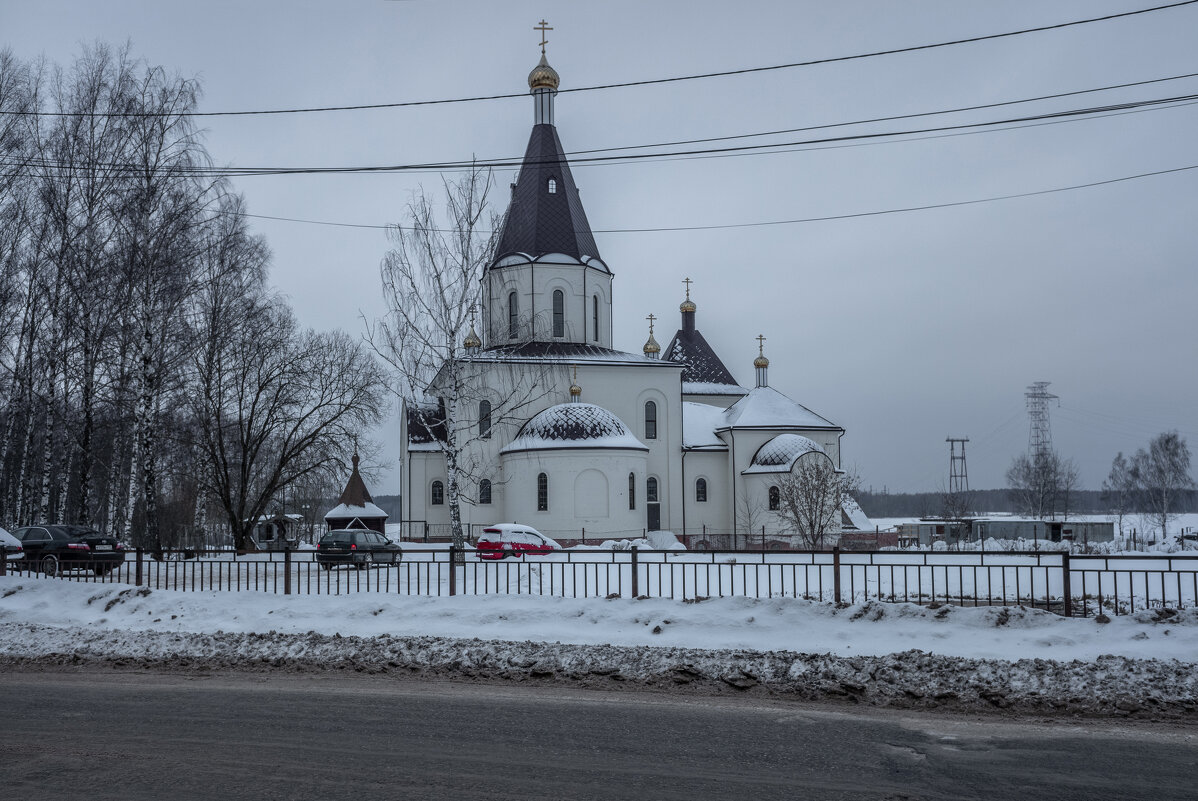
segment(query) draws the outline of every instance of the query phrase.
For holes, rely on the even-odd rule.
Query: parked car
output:
[[[5,560],[20,560],[24,558],[24,551],[20,540],[15,537],[6,530],[0,527],[0,552]]]
[[[531,555],[543,555],[556,550],[561,550],[561,546],[554,540],[545,536],[532,527],[518,524],[497,524],[484,529],[476,544],[476,552],[479,559],[498,560],[509,556],[516,557]]]
[[[98,575],[105,575],[124,562],[126,557],[126,548],[118,539],[85,526],[64,525],[26,526],[13,533],[20,540],[25,552],[25,563],[48,576],[56,575],[65,570],[89,570]]]
[[[402,548],[379,533],[368,530],[346,530],[332,530],[323,536],[318,543],[315,559],[326,571],[339,564],[351,564],[358,569],[366,568],[373,563],[396,564],[402,560]]]

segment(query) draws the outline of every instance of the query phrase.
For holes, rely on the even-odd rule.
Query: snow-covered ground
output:
[[[871,603],[841,608],[799,599],[724,598],[690,602],[656,599],[573,599],[519,596],[410,597],[389,595],[297,596],[251,593],[187,593],[12,576],[0,578],[0,665],[93,664],[199,669],[351,670],[498,680],[570,682],[584,686],[627,684],[657,687],[685,686],[700,691],[762,690],[812,698],[849,698],[875,704],[972,709],[992,707],[1105,714],[1138,713],[1190,717],[1198,713],[1198,611],[1148,611],[1109,620],[1066,619],[1045,611],[1021,608],[963,608]]]
[[[286,596],[263,593],[200,593],[147,590],[119,584],[81,584],[55,580],[0,577],[0,644],[13,648],[12,623],[27,623],[76,628],[195,633],[268,631],[366,637],[394,635],[638,646],[675,646],[706,649],[782,650],[850,656],[887,654],[917,648],[938,654],[983,659],[1043,658],[1091,660],[1103,654],[1198,661],[1198,610],[1142,612],[1101,623],[1028,608],[921,607],[910,604],[863,604],[844,607],[798,599],[713,598],[696,603],[657,599],[577,599],[515,595],[432,597],[386,595]]]

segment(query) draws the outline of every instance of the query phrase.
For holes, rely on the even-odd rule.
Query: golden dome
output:
[[[655,339],[651,331],[649,337],[643,348],[643,352],[647,355],[660,353],[661,349],[660,345]]]
[[[764,368],[769,366],[769,362],[768,358],[763,355],[759,355],[754,361],[754,368]]]
[[[692,313],[696,311],[696,304],[688,298],[680,304],[680,311],[685,313],[688,312]]]
[[[572,397],[579,397],[582,393],[581,387],[576,384],[572,384],[569,389],[569,392]]]
[[[481,341],[474,328],[472,324],[464,342],[464,347],[469,349],[473,348],[477,348],[481,346]]]
[[[558,74],[548,63],[545,54],[543,53],[539,63],[530,73],[528,77],[528,83],[531,91],[540,88],[546,88],[557,91],[560,83],[560,79]]]

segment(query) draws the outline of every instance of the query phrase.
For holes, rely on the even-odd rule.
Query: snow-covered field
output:
[[[688,602],[659,599],[576,599],[518,596],[415,597],[390,595],[288,596],[253,593],[181,593],[115,584],[95,585],[12,576],[0,578],[0,664],[64,664],[301,670],[347,669],[467,678],[570,682],[590,686],[621,682],[651,686],[686,686],[706,691],[755,688],[805,697],[849,697],[883,705],[989,707],[1113,714],[1136,712],[1189,716],[1198,710],[1198,611],[1147,611],[1103,622],[1023,608],[959,608],[870,603],[845,607],[796,599],[727,598]]]

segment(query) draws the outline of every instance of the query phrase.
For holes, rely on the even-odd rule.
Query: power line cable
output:
[[[1119,183],[1198,169],[1198,164],[1150,172],[1074,185],[984,198],[845,214],[771,221],[671,227],[592,229],[592,233],[646,233],[733,229],[833,221],[965,206],[1058,193]],[[390,225],[346,223],[236,212],[217,212],[235,214],[250,218],[336,227],[381,230],[387,230],[403,227]],[[453,232],[453,229],[431,229],[438,232]]]
[[[1015,126],[1019,124],[1111,115],[1132,110],[1173,107],[1198,101],[1198,93],[1050,112],[1040,114],[961,124],[847,135],[781,142],[644,153],[626,153],[618,155],[592,156],[570,160],[571,166],[633,162],[716,154],[746,154],[756,152],[786,152],[782,149],[850,142],[911,137],[924,134]],[[470,169],[479,167],[500,168],[515,168],[523,165],[557,164],[557,159],[525,161],[517,157],[496,158],[386,165],[367,165],[336,167],[200,167],[187,170],[190,175],[209,177],[234,177],[327,174],[419,172]],[[12,160],[0,162],[0,166],[56,169],[62,165],[58,162],[34,159],[21,163]],[[136,171],[136,165],[96,162],[85,164],[70,164],[72,168],[91,166],[118,171]]]
[[[1197,0],[1182,0],[1177,2],[1066,22],[926,44],[797,62],[635,81],[600,84],[559,90],[560,94],[672,83],[766,72],[844,62],[936,49],[1049,31],[1137,16],[1193,5]],[[526,97],[526,93],[508,93],[433,100],[315,107],[178,113],[170,112],[126,112],[81,114],[73,112],[21,111],[0,111],[0,115],[57,117],[70,116],[152,117],[169,116],[192,117],[220,117],[338,112],[452,104]]]
[[[1054,99],[1198,77],[1198,73],[1189,73],[1180,75],[1051,94],[1028,98],[953,108],[949,109],[905,114],[760,132],[664,142],[641,145],[631,145],[583,150],[569,151],[564,155],[573,156],[624,150],[706,143],[786,134],[895,121],[989,109]]]

